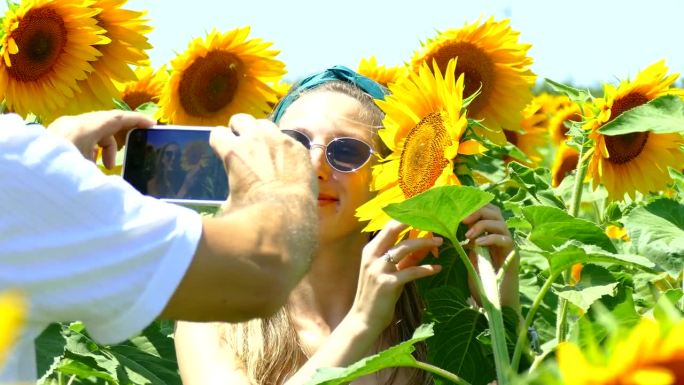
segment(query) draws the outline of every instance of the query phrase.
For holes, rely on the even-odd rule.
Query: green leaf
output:
[[[533,227],[528,239],[539,247],[547,251],[552,251],[569,241],[574,240],[587,245],[595,245],[607,251],[615,253],[616,250],[614,245],[601,228],[593,223],[583,219],[573,217],[564,211],[554,207],[534,206],[522,208],[523,214]]]
[[[164,359],[154,355],[145,352],[134,347],[123,345],[115,345],[110,348],[111,352],[122,365],[128,370],[136,373],[147,380],[153,385],[172,385],[174,384],[181,385],[181,380],[177,370],[177,365],[175,360]]]
[[[36,349],[37,369],[38,377],[40,378],[46,375],[49,375],[61,359],[64,353],[66,345],[66,340],[62,333],[62,325],[55,323],[46,328],[35,340]]]
[[[673,133],[684,133],[684,101],[679,97],[675,95],[665,95],[654,99],[646,103],[628,110],[624,112],[614,119],[604,125],[599,129],[599,133],[610,136],[619,135],[625,135],[633,133],[650,131],[658,134]]]
[[[435,337],[427,341],[429,359],[432,364],[456,374],[473,385],[488,384],[495,376],[495,370],[492,356],[491,345],[484,344],[476,338],[489,328],[485,315],[469,306],[464,298],[453,287],[443,287],[432,290],[425,294],[424,298],[427,310],[424,316],[426,321],[435,323]],[[444,380],[436,379],[436,384],[448,384]]]
[[[548,206],[556,207],[560,209],[565,209],[565,205],[563,201],[555,195],[550,184],[551,178],[549,170],[545,168],[537,168],[533,169],[516,162],[509,162],[508,167],[511,178],[534,199],[541,204]]]
[[[159,109],[159,107],[156,103],[152,102],[148,102],[142,104],[135,109],[135,111],[143,113],[153,118],[154,118]]]
[[[581,274],[580,281],[573,286],[568,286],[555,291],[558,296],[567,300],[586,312],[595,301],[606,295],[614,296],[618,283],[608,270],[599,266],[589,264],[583,267]]]
[[[626,217],[624,222],[634,249],[638,254],[646,256],[673,277],[678,277],[684,269],[684,205],[671,199],[663,198],[654,201],[645,206],[634,208]]]
[[[68,375],[74,375],[78,377],[83,379],[87,378],[92,377],[103,379],[110,383],[116,383],[117,379],[109,374],[109,372],[98,369],[79,361],[67,360],[67,362],[60,366],[58,370],[60,373]]]
[[[412,338],[397,345],[389,348],[375,355],[368,357],[357,362],[346,368],[332,368],[318,369],[313,378],[306,383],[308,385],[330,385],[345,384],[362,376],[374,373],[380,370],[392,367],[403,366],[415,366],[416,362],[415,358],[411,354],[415,349],[414,344],[425,340],[433,335],[433,324],[425,324],[418,327],[415,331]]]
[[[559,93],[563,94],[567,96],[574,102],[579,103],[583,103],[592,98],[591,92],[587,89],[579,89],[560,83],[559,83],[547,78],[545,80],[553,90]]]
[[[423,260],[422,264],[438,264],[442,266],[441,273],[415,281],[422,296],[430,290],[441,287],[449,286],[455,289],[459,298],[466,298],[470,296],[470,290],[468,284],[468,275],[467,270],[451,242],[447,240],[439,249],[438,259],[430,254],[427,258]]]
[[[116,109],[126,111],[132,111],[132,110],[125,101],[119,99],[113,98],[113,102],[115,106]]]
[[[401,222],[425,231],[431,231],[453,240],[458,226],[463,219],[491,201],[494,196],[490,193],[482,191],[475,187],[461,186],[442,186],[430,189],[403,202],[389,205],[383,209],[389,216]]]
[[[600,248],[595,246],[582,244],[576,241],[570,241],[556,251],[543,253],[549,261],[551,274],[558,274],[570,268],[575,264],[580,263],[603,263],[615,265],[635,266],[644,269],[651,269],[656,266],[645,257],[637,255],[627,254],[622,254],[607,252]]]

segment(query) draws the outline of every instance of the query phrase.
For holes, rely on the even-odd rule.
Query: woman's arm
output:
[[[287,381],[285,385],[298,385],[311,378],[318,368],[347,366],[373,353],[373,348],[377,345],[379,336],[392,321],[397,301],[406,283],[438,273],[442,267],[437,265],[418,265],[427,253],[418,251],[427,251],[441,244],[442,238],[409,239],[395,245],[397,239],[406,226],[392,221],[364,248],[362,258],[358,285],[355,300],[349,312],[327,339],[300,370]],[[387,261],[387,253],[391,255],[391,261]]]
[[[221,342],[218,324],[182,322],[177,322],[174,339],[178,363],[182,380],[184,385],[255,385],[248,378],[240,362],[229,348]]]

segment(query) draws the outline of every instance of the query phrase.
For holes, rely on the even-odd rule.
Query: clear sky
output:
[[[684,0],[572,0],[568,1],[514,0],[347,0],[334,2],[322,0],[129,0],[125,8],[148,11],[149,22],[155,29],[149,36],[154,48],[150,54],[155,67],[168,62],[179,52],[184,51],[192,38],[202,36],[214,27],[222,31],[245,25],[252,26],[251,37],[259,37],[272,42],[282,53],[277,57],[287,64],[287,79],[294,80],[331,65],[343,64],[355,69],[361,59],[374,54],[381,64],[396,65],[408,60],[421,41],[434,36],[436,30],[459,27],[480,17],[510,18],[513,28],[521,32],[521,41],[533,45],[529,53],[534,60],[533,70],[540,76],[585,85],[625,78],[659,59],[665,59],[672,72],[684,73]],[[0,9],[7,9],[3,1]]]

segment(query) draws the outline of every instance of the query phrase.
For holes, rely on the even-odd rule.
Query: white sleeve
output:
[[[106,176],[91,162],[84,159],[73,144],[54,135],[39,126],[25,126],[17,116],[0,116],[0,288],[17,287],[25,291],[30,298],[29,322],[38,324],[59,321],[81,320],[95,339],[105,344],[119,342],[137,333],[155,319],[164,308],[189,266],[201,235],[201,217],[195,211],[143,196],[118,176]]]

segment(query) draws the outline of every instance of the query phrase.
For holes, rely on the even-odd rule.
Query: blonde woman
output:
[[[319,246],[308,273],[293,291],[285,307],[272,317],[239,324],[204,325],[179,322],[176,333],[176,346],[182,378],[186,385],[228,384],[289,385],[305,383],[320,367],[345,366],[409,338],[420,323],[422,306],[413,284],[414,280],[440,273],[440,265],[418,265],[425,251],[441,244],[441,238],[404,240],[394,245],[405,226],[395,222],[389,224],[371,240],[355,216],[355,209],[372,197],[370,190],[372,154],[382,152],[376,132],[381,125],[383,114],[371,99],[383,97],[383,89],[372,81],[345,68],[337,66],[305,79],[276,108],[273,117],[283,131],[310,149],[311,160],[318,177]],[[499,263],[512,249],[513,243],[499,210],[493,206],[487,206],[465,220],[474,230],[471,237],[476,238],[486,231],[490,233],[488,241]],[[432,381],[423,371],[402,368],[385,370],[358,380],[352,384],[426,384]],[[425,350],[423,346],[414,354],[425,360]],[[515,295],[505,301],[515,302]]]

